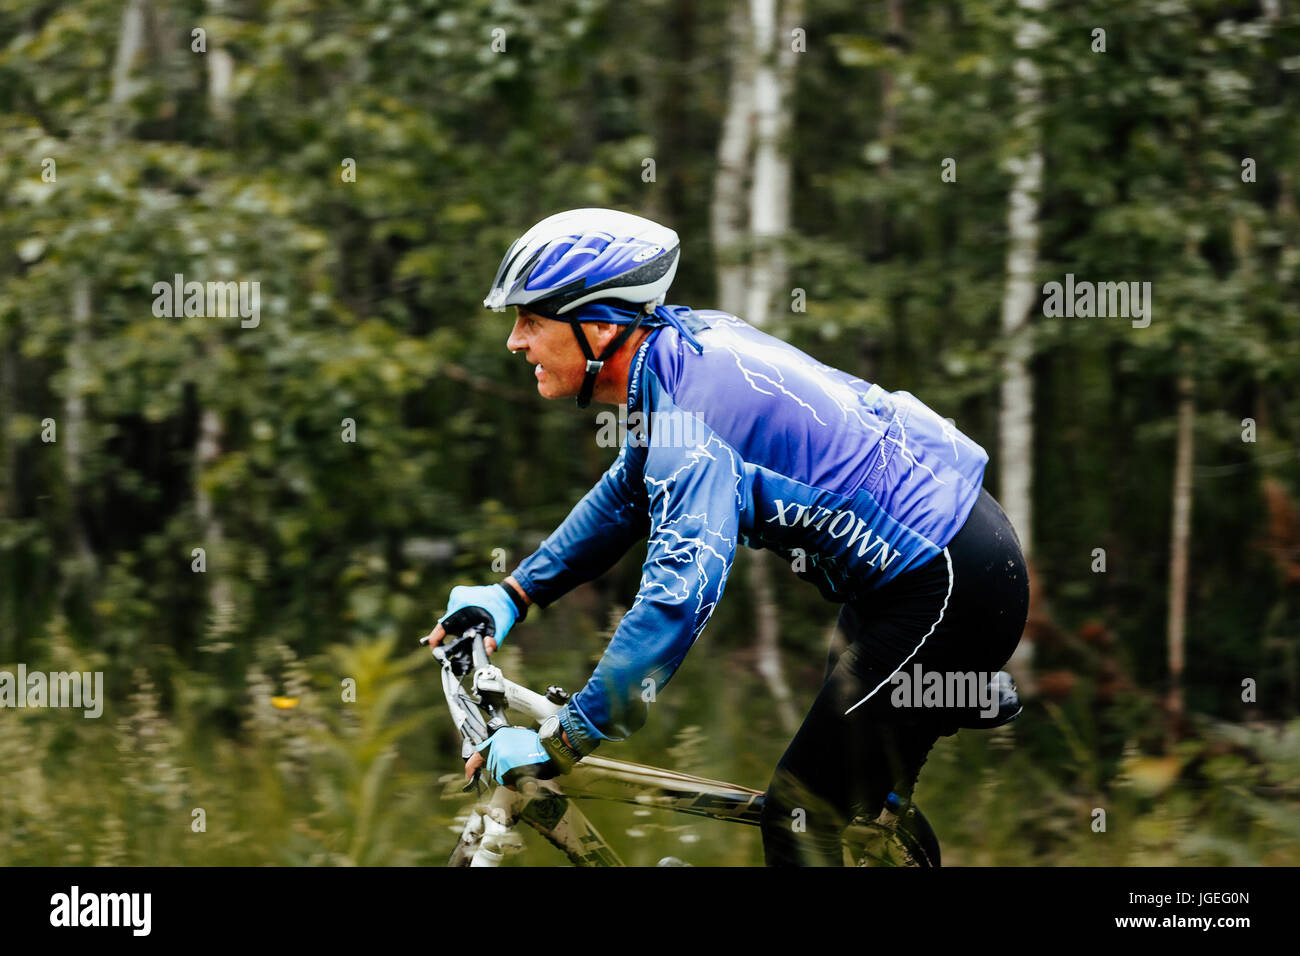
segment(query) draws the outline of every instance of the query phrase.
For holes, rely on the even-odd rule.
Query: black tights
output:
[[[928,753],[940,736],[955,733],[966,714],[950,709],[895,706],[891,677],[897,670],[912,676],[918,663],[924,672],[994,672],[1009,659],[1023,632],[1028,610],[1028,573],[1017,536],[997,501],[983,489],[969,517],[942,553],[922,567],[905,574],[853,604],[843,605],[829,652],[825,681],[807,716],[777,766],[767,792],[761,822],[767,865],[842,865],[841,832],[858,812],[875,818],[890,790],[909,797]]]

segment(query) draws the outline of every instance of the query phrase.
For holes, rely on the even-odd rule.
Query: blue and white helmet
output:
[[[559,317],[586,303],[612,299],[636,304],[651,312],[664,302],[679,262],[679,238],[674,230],[639,216],[607,208],[580,208],[555,214],[535,224],[511,245],[502,261],[483,305],[498,311],[515,304],[547,317]]]

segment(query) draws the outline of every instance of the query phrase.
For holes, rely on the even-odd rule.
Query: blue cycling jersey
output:
[[[669,681],[721,598],[738,544],[776,551],[830,600],[843,603],[933,559],[960,529],[979,495],[987,452],[907,391],[890,392],[827,365],[725,312],[700,310],[688,314],[686,324],[704,350],[697,355],[673,326],[654,329],[641,345],[629,369],[628,434],[614,463],[559,527],[512,575],[540,607],[607,570],[634,543],[649,536],[639,591],[587,684],[560,710],[560,721],[574,746],[585,755],[601,741],[622,739],[645,723],[647,702]]]

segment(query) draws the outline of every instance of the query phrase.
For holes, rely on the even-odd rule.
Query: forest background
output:
[[[416,650],[456,584],[494,582],[532,550],[609,465],[596,414],[537,397],[528,366],[503,348],[511,319],[480,304],[505,249],[532,222],[566,207],[611,205],[672,225],[684,251],[669,302],[727,310],[868,381],[913,392],[991,452],[986,483],[1010,514],[1030,555],[1034,593],[1026,639],[1011,666],[1029,705],[1013,726],[941,740],[916,792],[954,864],[1300,864],[1300,390],[1300,9],[1288,1],[989,2],[482,0],[0,0],[0,670],[102,671],[104,715],[57,708],[0,708],[0,864],[441,863],[465,808],[457,746],[428,653]],[[641,732],[609,753],[762,787],[818,687],[835,610],[773,558],[744,551],[710,625]],[[500,656],[529,685],[579,688],[636,591],[641,555],[635,548],[614,570],[518,626]],[[760,864],[758,832],[617,809],[592,815],[628,862],[647,863],[670,851],[700,863]],[[1150,319],[1053,314],[1043,287],[1065,280],[1150,283]],[[185,281],[258,283],[259,318],[159,315],[154,285]]]

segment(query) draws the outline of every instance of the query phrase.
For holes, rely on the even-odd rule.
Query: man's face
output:
[[[577,396],[585,376],[586,360],[569,323],[535,315],[517,306],[517,319],[506,344],[511,351],[522,350],[528,362],[534,365],[538,391],[543,398],[553,399]],[[582,328],[592,346],[593,354],[598,355],[615,333],[611,323],[583,323]]]

